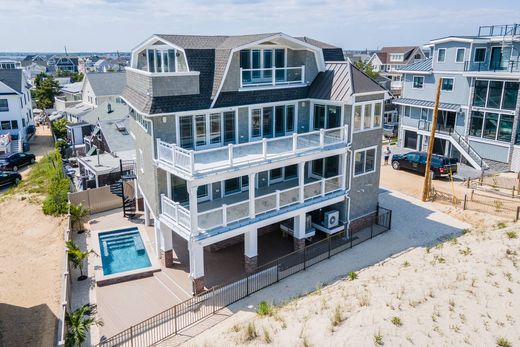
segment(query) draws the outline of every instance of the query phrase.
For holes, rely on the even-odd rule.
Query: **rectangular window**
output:
[[[232,110],[231,112],[224,112],[223,116],[224,130],[224,144],[234,143],[235,141],[235,114]]]
[[[444,91],[453,91],[453,82],[454,82],[453,78],[443,78],[442,80],[442,84],[441,89]]]
[[[376,148],[369,148],[365,149],[356,151],[354,157],[355,161],[354,170],[354,175],[356,176],[369,173],[374,172],[376,168]]]
[[[465,49],[463,48],[458,48],[456,52],[456,62],[458,63],[462,63],[464,60],[465,53]]]
[[[12,120],[11,123],[11,129],[18,129],[18,124],[17,120]],[[24,121],[24,119],[21,120]]]
[[[475,83],[474,91],[473,106],[483,107],[485,106],[487,97],[488,81],[480,80],[476,80]]]
[[[490,112],[485,114],[484,121],[484,125],[482,137],[485,138],[495,140],[496,138],[497,131],[498,125],[498,117],[499,117],[497,113],[490,113]]]
[[[261,135],[261,109],[253,109],[252,111],[251,122],[252,132],[251,136],[254,138],[255,137],[260,137]]]
[[[422,76],[413,76],[413,88],[418,89],[422,89],[423,87],[424,81],[424,77]]]
[[[336,106],[332,106],[328,105],[327,108],[327,121],[326,128],[330,129],[339,127],[341,122],[340,118],[341,116],[341,112],[340,107]]]
[[[240,53],[240,67],[243,69],[250,69],[251,67],[251,51],[249,50],[241,50]],[[243,71],[242,78],[243,82],[251,82],[251,71]]]
[[[337,155],[325,158],[325,165],[324,167],[325,171],[323,175],[322,176],[326,178],[338,176],[339,174],[339,156]]]
[[[264,75],[262,76],[265,78],[272,78],[272,70],[269,70],[272,68],[273,64],[273,51],[267,49],[263,51],[263,68],[268,70],[263,70]]]
[[[437,57],[437,62],[441,63],[445,62],[446,53],[446,49],[444,48],[442,48],[438,50]]]
[[[5,112],[9,111],[8,102],[8,100],[6,99],[0,99],[0,112]]]
[[[275,135],[277,136],[281,136],[285,135],[285,106],[276,106],[275,109]]]
[[[11,125],[10,121],[2,121],[0,122],[1,130],[9,130],[11,129]]]
[[[474,62],[480,63],[485,61],[486,52],[486,48],[477,48],[475,49]]]
[[[502,109],[513,110],[515,110],[517,101],[519,87],[519,83],[517,82],[505,82],[504,93],[504,95],[502,103]]]
[[[186,117],[180,117],[179,121],[180,139],[180,146],[183,148],[192,149],[193,147],[193,125],[192,118],[193,117],[190,116]]]
[[[197,191],[197,198],[201,198],[208,197],[208,185],[206,184],[207,185],[202,185],[198,186]]]
[[[489,84],[489,89],[487,103],[487,107],[490,108],[494,108],[499,109],[501,104],[501,101],[502,91],[504,83],[501,81],[490,81]]]
[[[154,50],[147,50],[148,58],[148,71],[153,73],[153,72],[157,71],[155,69],[155,57]]]
[[[379,127],[381,126],[382,112],[382,105],[381,103],[378,103],[374,104],[374,127]]]
[[[224,181],[224,191],[225,195],[227,195],[239,192],[241,191],[240,181],[240,177],[236,177],[236,178],[229,179]]]
[[[354,111],[354,131],[361,130],[362,114],[362,108],[360,105],[356,105]]]
[[[372,105],[370,104],[366,104],[364,107],[364,116],[363,114],[364,120],[363,125],[364,129],[368,129],[371,128],[372,116]]]
[[[285,50],[283,49],[275,49],[275,67],[277,68],[281,68],[285,67]],[[282,69],[278,69],[280,70],[276,70],[276,80],[278,81],[282,81],[286,80],[286,70]]]
[[[220,143],[221,141],[221,118],[220,114],[211,114],[210,117],[210,143],[213,144]]]
[[[198,146],[202,146],[206,145],[206,116],[204,115],[198,115],[196,116],[195,117],[196,139],[196,145]]]
[[[314,129],[320,129],[325,128],[325,113],[326,109],[325,105],[315,105],[314,108]]]
[[[501,114],[499,123],[497,140],[506,142],[510,142],[512,137],[512,133],[514,116],[512,115],[507,115]]]
[[[263,117],[262,121],[263,133],[263,137],[265,138],[269,138],[273,137],[273,108],[271,107],[266,107],[264,108],[263,109]]]
[[[297,173],[298,165],[296,164],[294,165],[293,165],[285,167],[284,177],[286,181],[287,180],[289,179],[296,178],[297,177]]]
[[[294,113],[294,106],[290,105],[286,107],[286,131],[289,132],[294,132],[294,124],[295,120]]]
[[[277,168],[269,171],[269,178],[270,182],[272,182],[281,181],[283,177],[283,172],[282,168]]]

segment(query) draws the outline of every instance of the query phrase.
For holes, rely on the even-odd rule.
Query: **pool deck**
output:
[[[100,265],[100,258],[94,255],[89,261],[89,269],[90,284],[84,281],[84,285],[90,286],[89,302],[97,304],[97,317],[103,320],[104,325],[97,327],[98,333],[92,334],[92,340],[95,344],[102,336],[109,337],[122,331],[135,324],[140,322],[189,298],[191,293],[181,286],[169,271],[163,271],[155,272],[152,276],[144,278],[102,286],[95,285],[98,274],[91,276],[96,273],[95,267]],[[159,264],[158,260],[153,251],[154,247],[153,238],[154,232],[153,227],[145,226],[142,217],[130,220],[123,217],[121,209],[118,209],[92,215],[89,224],[90,231],[87,240],[87,248],[94,249],[98,244],[97,232],[134,227],[138,228],[141,234],[151,261]]]

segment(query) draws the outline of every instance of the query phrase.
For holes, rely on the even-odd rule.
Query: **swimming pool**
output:
[[[149,267],[152,265],[139,231],[137,228],[131,228],[113,231],[98,233],[99,242],[99,246],[103,272],[105,276]]]

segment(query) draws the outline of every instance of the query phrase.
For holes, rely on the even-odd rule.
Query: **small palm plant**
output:
[[[80,276],[78,277],[78,281],[86,280],[87,276],[83,274],[83,270],[84,260],[87,259],[90,254],[95,252],[91,250],[84,252],[71,240],[66,242],[66,244],[68,257],[72,264],[75,269],[79,268],[80,272]]]
[[[77,205],[71,204],[69,204],[69,212],[71,220],[71,226],[73,230],[75,225],[78,225],[78,233],[82,233],[84,232],[83,227],[83,221],[86,216],[90,213],[90,209],[85,208],[81,203]]]
[[[71,312],[67,311],[65,315],[65,320],[67,328],[65,343],[66,347],[79,347],[85,342],[87,333],[90,328],[93,324],[101,326],[103,325],[103,322],[92,317],[93,312],[93,308],[90,304],[86,304],[75,310]]]

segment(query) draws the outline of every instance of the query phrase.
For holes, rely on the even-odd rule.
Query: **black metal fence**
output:
[[[223,308],[281,280],[296,273],[385,232],[391,228],[392,211],[379,206],[372,224],[348,238],[347,231],[341,232],[309,245],[301,249],[263,265],[244,277],[230,283],[214,287],[203,293],[178,304],[112,337],[101,341],[98,346],[129,346],[133,347],[150,346],[211,315]]]

